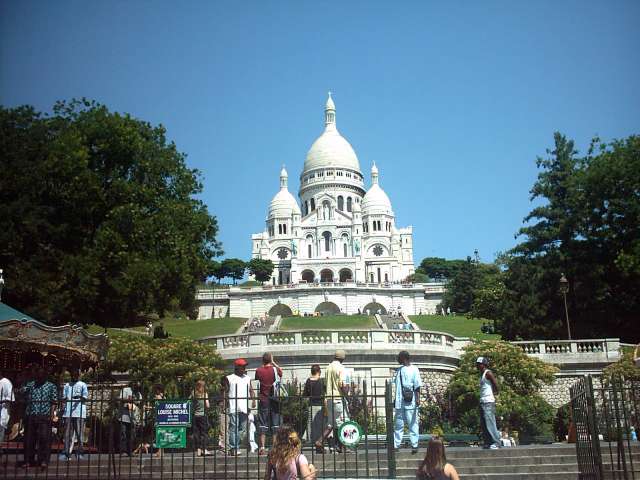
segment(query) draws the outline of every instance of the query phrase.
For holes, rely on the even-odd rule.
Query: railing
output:
[[[546,359],[552,362],[569,363],[570,357],[577,358],[585,356],[600,357],[607,361],[616,361],[619,357],[619,352],[620,344],[618,339],[591,339],[585,340],[517,341],[512,343],[520,347],[526,354],[535,356]]]
[[[301,282],[301,283],[278,285],[246,286],[233,286],[223,291],[216,289],[202,289],[197,291],[197,300],[218,299],[227,299],[230,292],[246,292],[251,291],[256,292],[278,290],[301,289],[321,289],[344,288],[346,287],[368,289],[372,288],[379,289],[424,289],[430,292],[436,292],[444,290],[444,284],[432,283],[427,284],[407,283],[392,283],[388,282],[376,283],[346,282],[319,282],[309,283]]]
[[[456,339],[462,344],[466,343],[466,339],[458,339],[445,333],[439,332],[404,330],[357,330],[335,331],[305,331],[260,332],[237,334],[199,339],[203,343],[214,343],[219,351],[231,348],[243,348],[257,346],[275,345],[288,346],[323,345],[330,345],[347,344],[363,346],[367,345],[371,349],[385,345],[402,344],[413,345],[417,347],[423,346],[438,347],[456,352],[455,343]]]

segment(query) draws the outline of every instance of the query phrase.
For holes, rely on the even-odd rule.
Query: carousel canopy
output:
[[[71,364],[79,365],[96,364],[103,358],[108,346],[108,337],[103,334],[89,334],[83,327],[75,325],[49,326],[5,304],[0,302],[0,350],[4,351],[4,358],[9,352],[38,353],[44,357],[50,356],[55,358],[58,365]],[[20,359],[19,364],[24,362]]]

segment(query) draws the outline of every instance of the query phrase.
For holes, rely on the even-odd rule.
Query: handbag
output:
[[[402,374],[402,367],[398,372],[398,374],[400,378],[402,397],[404,402],[410,403],[413,401],[413,397],[414,393],[412,389],[408,387],[404,387],[403,383]]]

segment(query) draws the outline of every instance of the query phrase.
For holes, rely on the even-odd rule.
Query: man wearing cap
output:
[[[240,358],[234,361],[234,373],[226,377],[228,390],[225,392],[228,394],[229,416],[229,439],[230,455],[239,455],[239,450],[241,437],[246,435],[249,410],[249,398],[253,399],[251,408],[255,408],[255,398],[253,390],[250,387],[250,378],[246,373],[247,360]]]
[[[327,438],[333,429],[334,435],[334,442],[338,437],[338,429],[344,422],[348,420],[348,414],[345,410],[343,399],[346,395],[345,374],[345,368],[342,364],[346,358],[346,352],[343,350],[337,350],[334,355],[334,359],[329,365],[325,372],[326,398],[328,413],[328,424],[323,436],[323,440]],[[336,450],[341,451],[340,445],[336,440]]]
[[[500,445],[500,435],[497,429],[495,416],[496,410],[495,395],[497,395],[499,390],[495,377],[488,368],[488,361],[486,357],[478,357],[476,361],[476,368],[481,372],[480,387],[480,421],[482,429],[484,441],[484,448],[498,449]]]

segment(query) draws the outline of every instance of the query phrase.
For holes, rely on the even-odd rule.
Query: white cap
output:
[[[479,364],[487,365],[488,363],[488,361],[486,357],[483,357],[481,356],[477,358],[476,363]]]

